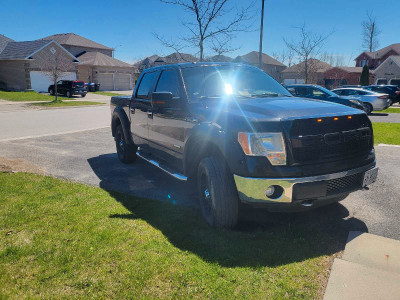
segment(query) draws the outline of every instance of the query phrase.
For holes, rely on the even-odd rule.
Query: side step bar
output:
[[[166,173],[175,178],[181,181],[187,181],[187,177],[181,174],[175,172],[165,166],[163,166],[158,162],[152,159],[147,157],[138,151],[136,153],[138,157],[139,157],[157,167]]]

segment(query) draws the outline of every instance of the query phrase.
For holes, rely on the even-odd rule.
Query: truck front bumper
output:
[[[336,173],[309,177],[293,178],[253,178],[234,175],[236,185],[241,202],[253,204],[284,204],[283,207],[294,206],[300,206],[307,207],[319,202],[328,202],[330,200],[360,189],[376,181],[378,168],[376,166],[375,162],[365,166],[350,170]],[[266,195],[267,188],[274,186],[275,194],[270,197]]]

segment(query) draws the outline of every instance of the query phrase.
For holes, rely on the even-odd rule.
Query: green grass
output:
[[[310,299],[321,298],[333,255],[345,239],[345,234],[338,236],[339,229],[329,230],[316,226],[281,224],[263,230],[241,231],[215,229],[207,227],[197,211],[170,203],[137,198],[44,176],[23,173],[11,174],[0,173],[0,298],[146,298],[150,299],[197,298],[230,299],[236,298],[259,299]]]
[[[390,107],[385,110],[377,112],[378,113],[400,113],[400,108],[396,108]]]
[[[377,144],[383,143],[384,144],[400,145],[400,123],[372,123],[374,132],[374,143]]]
[[[0,99],[11,101],[51,101],[55,99],[55,96],[52,96],[38,93],[33,91],[23,92],[11,92],[1,91],[0,89]],[[72,98],[68,98],[59,96],[58,99],[65,100],[70,99]]]
[[[48,102],[32,103],[31,105],[35,106],[52,107],[60,107],[77,106],[96,105],[102,105],[105,103],[86,101],[70,101],[66,102],[62,101],[61,102],[57,102],[51,101],[53,102]]]
[[[96,94],[106,96],[127,96],[124,94],[117,93],[107,92],[98,91],[94,92],[88,92],[92,94]]]

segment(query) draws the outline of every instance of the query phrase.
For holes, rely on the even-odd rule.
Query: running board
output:
[[[187,181],[187,177],[181,174],[175,172],[168,168],[164,166],[161,166],[160,163],[152,159],[148,158],[144,155],[139,152],[141,151],[137,151],[136,153],[139,157],[157,167],[166,173],[175,178],[181,181]]]

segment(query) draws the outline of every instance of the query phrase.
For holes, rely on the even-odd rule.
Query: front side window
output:
[[[166,70],[161,73],[155,92],[171,92],[174,97],[179,96],[179,84],[177,75],[175,71],[171,70]]]
[[[218,99],[228,95],[245,98],[267,97],[288,96],[292,96],[285,88],[261,70],[255,68],[244,66],[239,66],[224,65],[220,66],[207,66],[191,68],[193,70],[183,69],[182,72],[186,87],[190,98],[200,99],[204,98],[211,99]]]
[[[140,82],[137,92],[136,97],[138,98],[142,98],[147,99],[149,96],[149,94],[153,86],[154,81],[156,73],[157,72],[150,72],[152,73],[148,73],[144,74]]]

